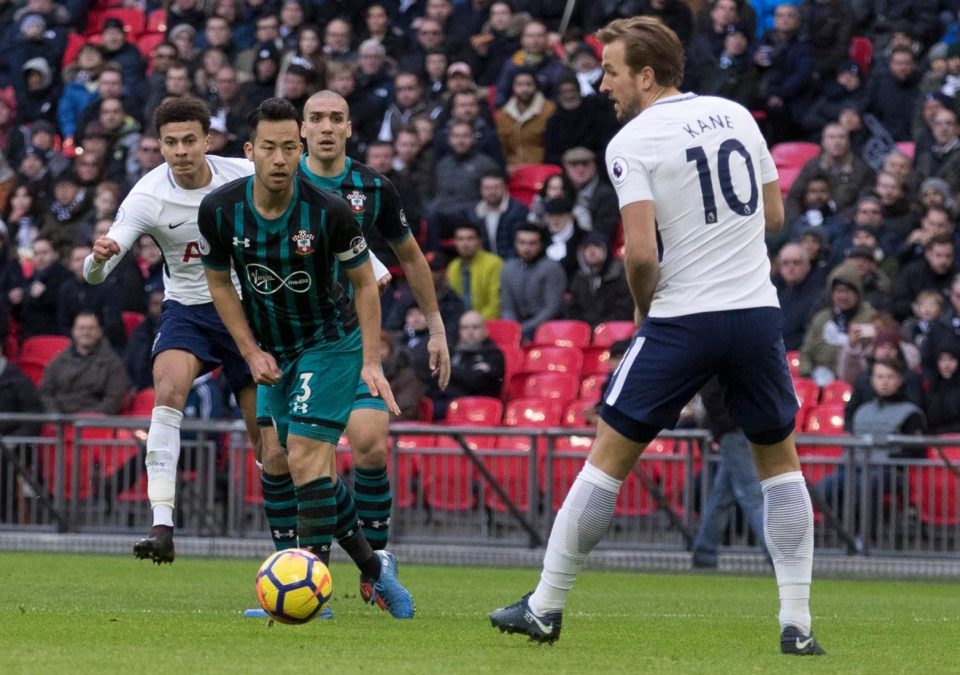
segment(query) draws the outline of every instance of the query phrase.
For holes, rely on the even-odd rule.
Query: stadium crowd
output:
[[[565,2],[546,0],[171,0],[0,0],[0,333],[6,357],[0,378],[24,385],[0,390],[4,410],[120,413],[136,392],[151,387],[148,360],[162,297],[164,260],[148,236],[103,285],[85,283],[81,267],[94,239],[107,231],[127,190],[164,159],[150,118],[167,97],[198,96],[211,109],[210,153],[239,157],[248,134],[247,115],[263,100],[276,94],[300,107],[313,92],[329,88],[348,99],[354,127],[348,153],[393,180],[430,264],[453,354],[451,391],[440,393],[426,363],[426,325],[386,240],[369,243],[395,276],[384,297],[383,356],[405,418],[422,417],[424,395],[440,420],[454,395],[500,395],[509,385],[510,359],[486,332],[489,320],[515,321],[525,342],[547,321],[572,318],[595,326],[634,318],[623,267],[618,205],[603,162],[605,146],[618,129],[612,106],[599,88],[603,73],[593,32],[614,17],[655,15],[676,31],[688,51],[684,90],[734,99],[752,110],[775,154],[786,199],[787,225],[767,241],[783,313],[786,350],[797,353],[797,375],[824,387],[839,379],[853,387],[845,418],[850,431],[858,406],[879,397],[870,377],[874,360],[891,366],[904,384],[886,399],[911,401],[925,413],[926,431],[960,433],[960,279],[956,257],[960,188],[960,3],[956,0],[804,0],[800,2],[643,0],[578,2],[561,35]],[[47,335],[68,336],[72,343],[38,374],[39,398],[15,375],[24,339]],[[203,377],[197,415],[213,415],[224,390]]]

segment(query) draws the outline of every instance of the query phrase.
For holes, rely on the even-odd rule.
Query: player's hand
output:
[[[379,365],[365,365],[361,368],[361,378],[367,386],[372,396],[378,397],[382,398],[391,412],[396,415],[400,414],[400,410],[397,404],[391,388]]]
[[[95,262],[99,263],[103,263],[116,255],[120,255],[120,246],[116,241],[106,236],[101,236],[95,242],[93,248],[93,254]]]
[[[273,356],[266,352],[261,350],[257,350],[246,360],[251,371],[251,376],[256,384],[269,385],[273,385],[279,382],[282,374]]]
[[[438,377],[438,385],[441,390],[445,390],[449,382],[451,370],[450,357],[446,337],[444,334],[431,335],[428,341],[429,366],[433,377]]]
[[[379,294],[382,297],[389,287],[392,280],[392,276],[389,272],[377,280]]]

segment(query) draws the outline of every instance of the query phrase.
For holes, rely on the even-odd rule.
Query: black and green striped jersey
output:
[[[335,276],[337,266],[350,267],[362,264],[369,258],[366,243],[346,203],[336,195],[317,188],[301,175],[296,175],[292,199],[285,213],[275,220],[267,220],[254,208],[252,194],[254,177],[243,178],[224,185],[204,198],[199,209],[200,248],[204,265],[217,269],[228,269],[231,261],[241,281],[244,310],[253,332],[263,349],[288,362],[296,357],[304,348],[319,342],[334,341],[357,329],[358,325],[352,302]]]
[[[399,262],[390,245],[403,241],[411,233],[397,188],[385,177],[364,164],[347,157],[344,171],[337,176],[331,177],[318,176],[309,169],[306,154],[301,159],[300,170],[312,183],[324,189],[339,193],[348,203],[371,251],[388,267],[395,267]]]

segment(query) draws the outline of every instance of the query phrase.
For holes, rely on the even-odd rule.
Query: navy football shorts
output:
[[[783,317],[779,308],[763,307],[750,309],[703,313],[669,318],[647,318],[633,339],[620,365],[611,378],[604,396],[600,414],[603,420],[623,435],[637,442],[649,442],[663,429],[675,427],[682,409],[712,376],[717,375],[726,392],[726,401],[733,418],[753,443],[772,444],[785,439],[792,430],[798,404],[787,364],[782,337]]]

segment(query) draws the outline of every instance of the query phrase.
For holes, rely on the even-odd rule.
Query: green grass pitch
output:
[[[960,585],[939,583],[821,580],[814,583],[815,631],[829,655],[803,659],[778,655],[775,581],[771,578],[678,574],[583,573],[565,612],[562,639],[552,647],[531,644],[519,636],[502,635],[490,627],[486,614],[492,609],[515,600],[535,584],[535,570],[401,566],[401,577],[415,595],[418,613],[413,621],[398,621],[357,599],[357,572],[345,565],[333,565],[335,620],[290,627],[241,617],[243,608],[254,606],[253,580],[259,561],[179,558],[174,565],[160,568],[131,557],[2,553],[0,565],[0,673],[302,673],[583,673],[758,673],[810,671],[836,673],[960,672]]]

